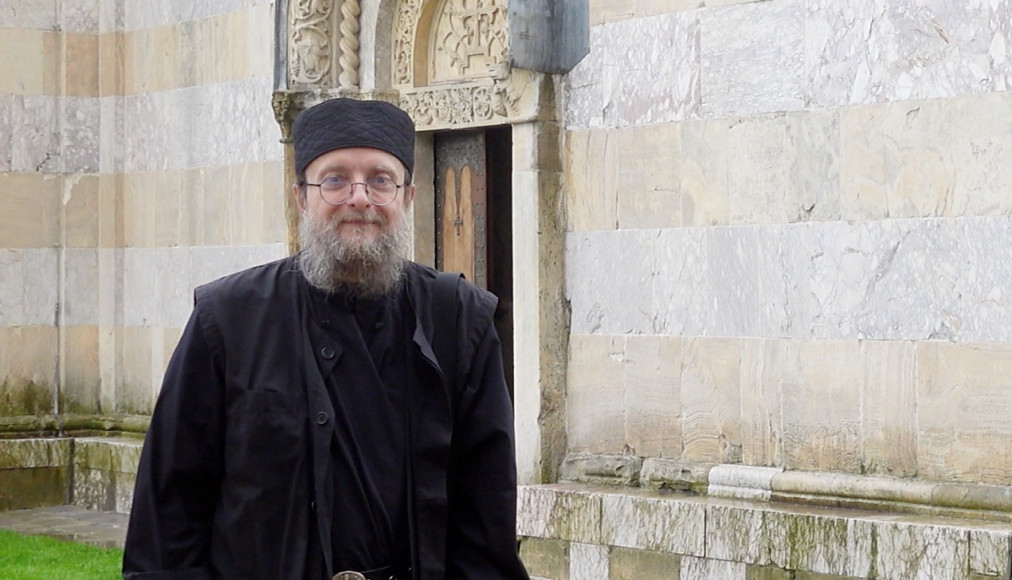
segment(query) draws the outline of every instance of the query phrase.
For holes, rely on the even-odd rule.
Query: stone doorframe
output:
[[[514,361],[518,478],[521,485],[554,482],[566,450],[565,417],[565,383],[570,318],[564,292],[564,250],[563,133],[557,117],[555,77],[509,67],[507,0],[276,0],[276,78],[273,105],[285,145],[286,207],[290,249],[295,252],[298,211],[289,191],[294,179],[290,126],[300,110],[334,97],[387,100],[407,110],[417,127],[414,218],[415,260],[433,265],[435,229],[433,131],[509,125],[512,129],[514,317]]]

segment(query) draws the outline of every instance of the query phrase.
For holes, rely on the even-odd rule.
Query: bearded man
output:
[[[516,483],[511,406],[492,317],[496,298],[470,284],[405,259],[411,236],[407,218],[413,197],[414,126],[408,114],[387,102],[334,99],[305,110],[293,125],[297,182],[292,190],[301,212],[299,255],[231,275],[196,289],[193,313],[168,367],[142,451],[124,554],[123,578],[135,580],[281,580],[528,580],[517,554],[515,534]]]

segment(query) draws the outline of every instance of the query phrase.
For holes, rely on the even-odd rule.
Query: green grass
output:
[[[0,529],[0,578],[6,580],[121,580],[122,549],[102,549],[90,546],[43,537],[25,536]]]

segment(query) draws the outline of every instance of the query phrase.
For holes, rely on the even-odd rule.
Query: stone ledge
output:
[[[671,556],[677,556],[678,566],[724,571],[716,576],[725,580],[752,577],[754,568],[851,578],[907,579],[912,578],[945,578],[960,580],[1007,577],[1012,556],[1012,524],[953,518],[719,498],[575,484],[554,484],[519,488],[518,529],[534,575],[561,580],[560,569],[583,570],[592,565],[601,570],[601,562],[576,561],[588,553],[598,558],[630,558],[629,550],[644,551],[635,561],[665,561],[669,569],[654,574],[642,573],[637,578],[671,578]],[[552,548],[539,558],[536,553],[542,545]],[[597,547],[593,549],[572,550],[565,546]],[[569,562],[548,561],[565,557]],[[546,541],[562,541],[562,546]]]
[[[711,464],[669,459],[606,455],[572,454],[565,459],[562,479],[580,484],[622,486],[632,490],[639,488],[654,491],[684,491],[714,497],[756,500],[930,515],[1012,523],[1012,487],[986,484],[942,482],[825,472],[786,471],[780,468],[731,464]]]
[[[22,509],[60,505],[68,503],[98,510],[128,513],[132,502],[133,487],[143,441],[140,437],[45,437],[14,439],[0,439],[0,510]]]

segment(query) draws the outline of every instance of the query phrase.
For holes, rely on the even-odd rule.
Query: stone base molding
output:
[[[656,492],[685,492],[717,498],[739,499],[926,515],[1012,523],[1012,490],[1011,486],[906,479],[827,472],[786,471],[780,468],[731,464],[713,464],[658,458],[644,458],[616,455],[570,454],[562,466],[562,480],[592,485],[633,487]]]
[[[938,579],[961,580],[1008,579],[1012,557],[1012,524],[975,519],[955,518],[749,500],[571,483],[521,487],[518,509],[518,531],[521,537],[521,554],[533,577],[549,580],[690,579],[734,580],[775,579]],[[739,481],[763,479],[768,472],[744,475]],[[788,479],[797,487],[808,478]]]

